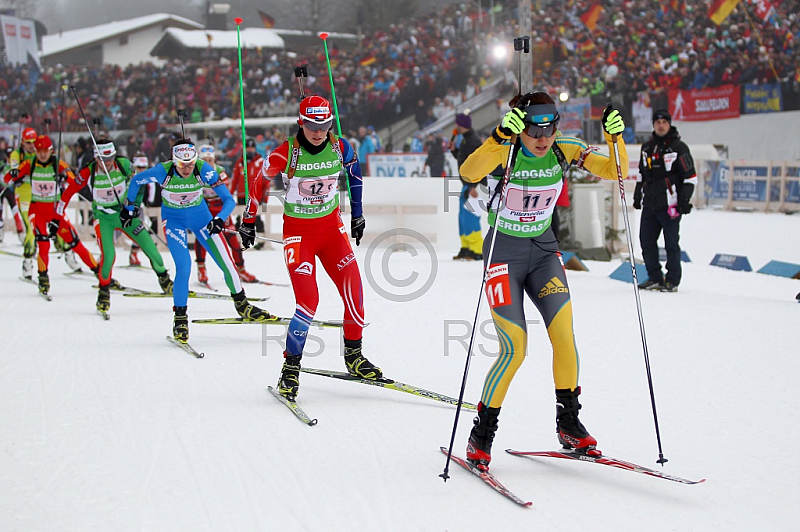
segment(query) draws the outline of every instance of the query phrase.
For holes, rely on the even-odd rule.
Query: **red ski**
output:
[[[691,480],[671,475],[639,465],[607,456],[591,456],[575,452],[570,450],[552,451],[531,451],[527,452],[510,449],[506,449],[506,452],[513,455],[528,458],[545,457],[560,458],[600,464],[622,469],[668,480],[685,484],[696,484],[704,482],[706,479],[696,480]]]
[[[524,501],[518,497],[508,489],[488,471],[481,471],[471,463],[456,455],[450,454],[451,461],[452,460],[479,478],[496,491],[519,505],[525,507],[529,507],[534,503]],[[448,455],[448,449],[445,447],[440,447],[443,454]]]

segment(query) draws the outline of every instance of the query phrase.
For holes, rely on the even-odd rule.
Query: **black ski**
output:
[[[268,391],[290,410],[296,417],[308,426],[315,426],[319,420],[310,418],[301,407],[297,404],[296,400],[291,400],[282,395],[272,387],[268,386]]]
[[[482,480],[493,489],[507,498],[521,506],[526,507],[530,507],[533,503],[529,501],[524,501],[517,496],[502,484],[494,475],[487,471],[481,471],[476,466],[460,457],[449,453],[449,455],[452,461],[458,464]],[[440,447],[442,453],[448,456],[448,449],[445,447]]]
[[[171,343],[179,347],[187,353],[199,359],[204,357],[204,353],[196,351],[192,346],[187,343],[180,342],[170,335],[165,338]]]
[[[370,385],[394,390],[426,398],[440,402],[457,406],[458,400],[454,398],[438,393],[390,379],[384,378],[374,380],[361,378],[348,373],[319,369],[305,367],[301,367],[300,371],[307,373],[325,376],[327,377]],[[461,406],[466,409],[477,410],[477,405],[461,401]]]
[[[591,456],[579,453],[571,450],[549,451],[533,451],[529,452],[506,449],[507,453],[517,456],[533,459],[537,457],[545,457],[560,458],[600,464],[647,475],[684,484],[696,484],[704,482],[704,479],[694,481],[671,475],[639,465],[607,456]]]

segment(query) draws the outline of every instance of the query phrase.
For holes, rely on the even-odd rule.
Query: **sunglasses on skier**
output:
[[[560,119],[560,115],[553,104],[532,104],[521,108],[525,113],[524,121],[527,125],[524,131],[531,138],[551,137],[555,134]]]
[[[332,127],[332,121],[330,121],[320,124],[313,122],[304,120],[302,126],[305,129],[309,131],[326,131]]]

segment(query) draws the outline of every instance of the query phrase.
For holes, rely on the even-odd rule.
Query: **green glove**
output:
[[[605,110],[602,120],[603,126],[605,131],[610,134],[619,134],[623,132],[625,128],[624,122],[620,113],[609,105]]]
[[[515,134],[519,135],[526,128],[523,120],[526,115],[526,113],[519,108],[515,108],[505,114],[501,123],[501,128],[502,132],[508,135]]]

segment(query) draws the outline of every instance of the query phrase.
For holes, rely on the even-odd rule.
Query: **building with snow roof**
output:
[[[91,64],[95,65],[112,64],[123,66],[145,62],[162,63],[159,59],[151,55],[152,48],[161,38],[165,31],[172,28],[184,30],[202,30],[204,25],[183,17],[164,13],[154,14],[75,30],[65,31],[50,35],[45,35],[42,39],[41,62],[45,65],[54,65]]]

